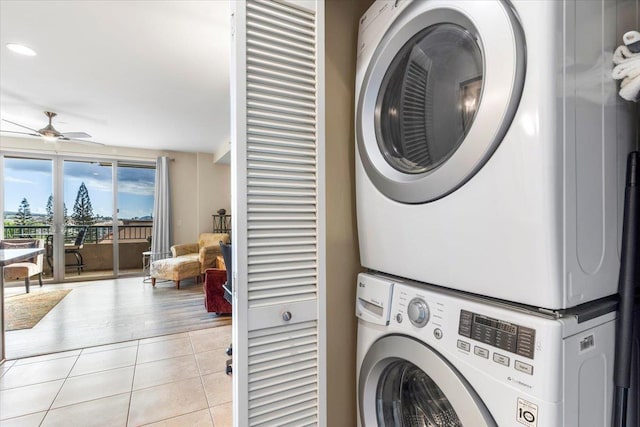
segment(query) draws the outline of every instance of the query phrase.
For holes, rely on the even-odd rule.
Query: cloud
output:
[[[11,170],[21,172],[35,172],[44,174],[51,175],[52,171],[52,160],[36,159],[14,158],[10,157],[6,157],[4,165],[6,170]]]
[[[65,162],[65,169],[64,173],[66,181],[75,182],[79,186],[83,181],[91,193],[91,190],[108,192],[111,191],[112,173],[111,163],[107,164],[80,162]],[[153,195],[155,178],[155,169],[131,167],[118,167],[117,171],[118,175],[118,192],[127,193],[138,195]]]
[[[134,195],[143,196],[154,196],[154,187],[153,183],[141,182],[125,182],[119,181],[118,192],[121,193],[126,193]]]
[[[16,177],[9,176],[5,176],[5,182],[9,182],[23,184],[35,184],[35,182],[34,181]]]

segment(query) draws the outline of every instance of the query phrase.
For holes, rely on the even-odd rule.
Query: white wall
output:
[[[90,158],[149,161],[155,161],[157,156],[168,156],[175,159],[170,165],[173,217],[173,229],[174,243],[196,242],[199,232],[212,231],[212,214],[222,207],[230,211],[230,167],[226,164],[213,164],[213,154],[138,149],[118,147],[82,145],[65,143],[47,144],[35,139],[0,137],[0,150],[3,154],[10,153],[74,156]],[[0,177],[0,184],[4,184],[3,177]]]

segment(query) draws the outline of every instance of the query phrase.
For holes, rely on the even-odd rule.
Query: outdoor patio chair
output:
[[[30,293],[30,276],[38,275],[39,286],[42,287],[43,255],[41,254],[30,260],[11,264],[4,267],[4,276],[5,280],[17,280],[24,279],[25,285],[26,293]],[[0,249],[11,249],[34,248],[44,248],[44,241],[35,239],[5,239],[0,242]]]
[[[75,267],[77,270],[79,276],[84,267],[83,255],[79,252],[83,247],[87,229],[87,227],[80,229],[73,244],[65,244],[65,254],[74,254],[76,259],[76,264],[66,264],[65,267]]]

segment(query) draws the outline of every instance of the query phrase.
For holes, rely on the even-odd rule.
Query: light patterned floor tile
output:
[[[204,386],[207,399],[210,407],[215,406],[232,401],[232,397],[233,393],[232,388],[232,377],[223,373],[215,373],[208,375],[202,376],[202,381]]]
[[[209,410],[205,409],[200,411],[165,420],[145,425],[145,426],[162,427],[183,427],[187,426],[192,427],[213,427],[212,417]]]
[[[200,376],[199,375],[198,367],[194,355],[181,356],[176,358],[167,359],[146,363],[136,365],[135,377],[132,389],[136,390]]]
[[[12,418],[48,410],[56,395],[63,384],[64,380],[54,381],[0,391],[0,419]]]
[[[130,397],[130,393],[126,393],[117,395],[50,410],[43,420],[42,427],[65,427],[74,426],[91,427],[122,426],[126,425],[128,409]]]
[[[127,341],[118,343],[110,344],[99,346],[85,348],[82,350],[82,354],[87,354],[101,352],[111,350],[119,349],[128,347],[137,346],[139,341],[135,340],[133,341]]]
[[[218,328],[213,328],[209,329],[205,332],[197,331],[200,333],[190,333],[191,340],[193,345],[194,353],[199,353],[219,349],[226,349],[231,342],[231,335],[227,333],[228,327],[220,327]]]
[[[74,365],[77,357],[66,357],[68,358],[50,360],[22,365],[18,366],[17,363],[9,369],[7,373],[0,378],[0,388],[2,390],[66,378]]]
[[[171,340],[175,339],[188,338],[189,336],[188,332],[184,332],[184,333],[173,334],[169,335],[162,335],[160,336],[143,339],[142,339],[138,342],[141,344],[148,344],[156,342]]]
[[[231,323],[230,323],[226,325],[208,328],[200,329],[188,332],[190,336],[196,336],[202,334],[208,334],[215,329],[216,333],[223,334],[228,334],[229,337],[231,337],[232,331],[232,327]],[[229,320],[231,320],[231,317],[229,317]]]
[[[15,362],[16,361],[9,361],[9,363],[5,362],[4,364],[0,365],[0,377],[1,377],[12,367]]]
[[[0,380],[0,386],[8,388],[0,392],[0,418],[2,427],[59,426],[69,426],[81,421],[82,426],[97,426],[152,425],[161,427],[184,426],[219,427],[232,426],[232,378],[224,374],[225,362],[229,357],[224,352],[230,341],[231,326],[162,336],[140,341],[132,341],[5,362],[0,368],[5,374]],[[29,384],[33,381],[46,381],[38,384]],[[194,347],[200,351],[195,355]]]
[[[233,406],[231,402],[215,406],[210,408],[211,413],[213,418],[215,427],[233,427]]]
[[[37,356],[26,358],[20,359],[16,361],[15,366],[19,366],[36,362],[59,359],[69,357],[78,356],[82,350],[71,350],[73,351],[68,351]]]
[[[0,421],[0,426],[5,427],[39,427],[47,411],[43,411],[38,413],[37,413],[9,419]]]
[[[196,354],[196,358],[201,375],[206,375],[217,372],[224,372],[226,368],[226,361],[232,358],[227,355],[224,349],[217,349],[214,350]]]
[[[135,391],[133,391],[131,401],[128,426],[136,426],[159,421],[204,409],[208,407],[206,399],[200,378],[186,380]]]
[[[67,379],[61,389],[52,406],[54,408],[71,405],[87,401],[130,392],[133,379],[134,367],[129,365],[129,367],[121,368],[73,377]]]
[[[76,364],[72,370],[70,376],[76,376],[96,372],[134,365],[136,361],[136,357],[138,349],[136,346],[132,346],[118,349],[80,355]]]
[[[193,354],[193,350],[189,338],[187,337],[173,340],[169,340],[140,345],[137,361],[138,364]]]

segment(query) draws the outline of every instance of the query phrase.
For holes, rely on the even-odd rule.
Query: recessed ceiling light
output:
[[[26,46],[19,44],[10,43],[5,46],[10,50],[16,53],[27,56],[36,56],[37,54],[34,50]]]

